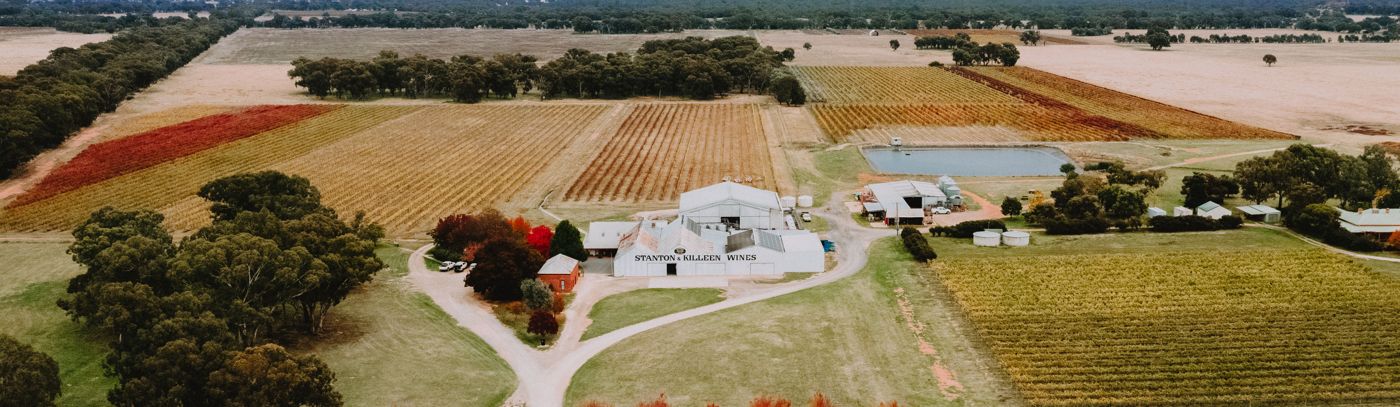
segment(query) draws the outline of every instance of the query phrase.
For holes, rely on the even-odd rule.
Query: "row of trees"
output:
[[[1191,36],[1188,42],[1195,43],[1325,43],[1329,41],[1326,38],[1317,34],[1282,34],[1254,37],[1244,34],[1237,35],[1219,34],[1212,34],[1207,37]]]
[[[541,93],[546,97],[623,98],[635,96],[656,96],[675,95],[704,101],[729,92],[762,92],[767,90],[776,69],[796,55],[792,49],[776,51],[770,47],[762,46],[754,37],[732,36],[713,39],[690,37],[683,39],[647,41],[635,54],[625,53],[596,54],[585,50],[575,49],[541,67]]]
[[[310,94],[323,98],[332,95],[340,98],[361,99],[372,95],[391,96],[402,95],[408,98],[449,96],[459,102],[476,103],[486,97],[513,98],[519,93],[532,91],[541,74],[534,57],[520,54],[499,54],[488,59],[470,55],[455,56],[448,60],[428,58],[422,55],[403,58],[393,51],[381,51],[378,56],[367,62],[327,57],[317,60],[298,58],[292,62],[293,68],[288,73],[299,87],[306,88]]]
[[[434,258],[443,261],[466,261],[476,263],[476,267],[466,278],[465,283],[490,301],[514,301],[523,299],[522,281],[534,280],[546,258],[561,254],[582,261],[587,259],[587,253],[583,250],[581,233],[566,220],[559,223],[552,233],[544,226],[532,228],[521,218],[509,220],[493,209],[474,214],[459,214],[441,218],[430,235],[436,244],[430,253]]]
[[[905,227],[900,230],[900,237],[903,245],[907,252],[917,261],[924,262],[935,260],[937,255],[924,236],[915,229],[911,227]]]
[[[42,151],[59,145],[71,135],[94,121],[99,114],[114,110],[119,103],[185,64],[222,37],[238,29],[236,21],[216,19],[201,19],[192,21],[171,22],[157,27],[140,27],[125,31],[104,42],[83,45],[77,49],[64,47],[53,50],[48,58],[23,69],[11,78],[0,77],[0,120],[0,178],[9,178],[27,161]]]
[[[1113,37],[1114,42],[1119,43],[1146,43],[1154,50],[1158,50],[1169,47],[1173,43],[1183,43],[1187,40],[1184,34],[1171,35],[1164,27],[1154,27],[1149,29],[1142,35],[1127,34]]]
[[[1000,44],[990,43],[978,45],[975,41],[953,49],[952,58],[955,64],[961,66],[1000,64],[1007,67],[1015,66],[1019,59],[1020,55],[1019,51],[1014,44],[1008,42]]]
[[[294,356],[275,342],[290,335],[292,328],[315,335],[326,313],[384,266],[373,253],[383,230],[357,214],[348,224],[320,202],[320,194],[306,179],[274,172],[237,175],[212,181],[201,188],[198,195],[211,203],[212,224],[177,243],[162,226],[163,216],[150,210],[128,211],[102,208],[74,230],[70,254],[86,271],[69,282],[68,295],[57,304],[75,320],[96,331],[110,333],[112,352],[105,362],[119,382],[108,394],[110,403],[120,406],[236,405],[339,406],[341,396],[331,387],[335,375],[314,356]]]
[[[1134,171],[1125,169],[1122,163],[1108,162],[1088,166],[1082,174],[1070,163],[1060,168],[1066,177],[1060,188],[1051,191],[1052,202],[1032,201],[1022,214],[1028,223],[1042,225],[1049,234],[1084,234],[1105,232],[1110,227],[1116,227],[1122,230],[1136,229],[1142,226],[1143,217],[1147,210],[1146,196],[1162,185],[1166,175],[1160,171]],[[1017,213],[1005,213],[1010,216]]]
[[[672,95],[705,100],[730,92],[764,92],[784,60],[791,60],[795,55],[793,50],[775,51],[770,47],[762,47],[751,37],[734,36],[711,40],[695,37],[673,40],[649,40],[635,53],[596,54],[582,49],[571,49],[560,58],[538,67],[535,56],[499,54],[488,59],[469,55],[456,56],[449,60],[433,59],[420,55],[404,58],[391,51],[383,51],[369,62],[326,57],[318,60],[297,58],[288,74],[296,83],[318,97],[363,98],[373,95],[416,97],[448,96],[459,102],[476,103],[487,97],[511,98],[538,88],[544,97],[613,98]]]

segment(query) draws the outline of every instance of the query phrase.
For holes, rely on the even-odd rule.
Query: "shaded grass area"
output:
[[[104,375],[102,363],[108,351],[105,338],[90,333],[74,322],[56,305],[56,301],[65,294],[68,279],[79,274],[81,269],[66,252],[67,243],[0,243],[0,290],[0,314],[4,315],[0,328],[0,333],[10,335],[55,359],[59,364],[63,395],[55,402],[61,406],[106,405],[106,392],[115,385],[115,380]]]
[[[397,247],[384,245],[376,253],[390,267],[376,275],[375,280],[351,295],[327,317],[325,332],[315,343],[298,351],[318,354],[337,374],[336,388],[343,394],[346,406],[399,406],[420,405],[498,406],[514,391],[516,379],[506,363],[486,344],[435,305],[431,298],[416,291],[406,278],[408,253]]]
[[[586,340],[630,325],[677,312],[702,306],[723,300],[723,290],[711,288],[696,288],[692,289],[641,289],[608,296],[599,301],[589,312],[589,317],[592,321],[580,339]]]
[[[843,188],[850,188],[856,186],[860,173],[868,173],[872,171],[868,163],[856,147],[849,146],[838,150],[815,150],[810,152],[815,173],[804,168],[795,167],[791,169],[796,184],[800,186],[810,186],[815,207],[824,206],[833,192]]]
[[[853,276],[827,285],[678,322],[629,338],[586,363],[574,378],[567,394],[567,406],[592,399],[627,406],[664,392],[672,405],[702,405],[708,401],[727,406],[746,405],[756,395],[773,395],[801,402],[820,390],[838,405],[871,405],[896,399],[901,405],[928,406],[953,405],[1016,405],[1008,387],[994,379],[948,317],[950,309],[929,290],[919,289],[917,274],[928,272],[906,255],[893,238],[876,242],[867,268]],[[901,319],[896,292],[903,292],[928,343],[938,352],[936,357],[922,352],[910,323]],[[942,394],[932,368],[938,358],[964,387],[952,401]]]
[[[524,343],[533,346],[544,346],[552,343],[558,339],[558,335],[539,335],[528,332],[529,321],[533,313],[520,300],[506,303],[494,303],[490,304],[493,313],[500,322],[512,329],[516,337]],[[555,315],[561,332],[566,321],[562,315]]]

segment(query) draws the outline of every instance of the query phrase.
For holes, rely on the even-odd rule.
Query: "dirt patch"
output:
[[[963,386],[957,379],[952,371],[947,368],[941,360],[936,349],[925,337],[926,325],[915,318],[912,304],[903,288],[896,288],[894,292],[901,317],[904,321],[906,327],[915,336],[920,353],[931,358],[933,363],[930,369],[936,379],[940,392],[944,398],[951,401],[957,399],[964,390]]]

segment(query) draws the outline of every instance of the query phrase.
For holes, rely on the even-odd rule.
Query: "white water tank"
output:
[[[1001,240],[1001,236],[998,232],[984,231],[983,231],[973,233],[973,243],[975,246],[994,247],[999,246]]]
[[[1006,246],[1020,247],[1029,245],[1030,236],[1027,232],[1017,231],[1008,231],[1003,233],[1002,234],[1002,241]]]
[[[798,201],[797,197],[789,196],[784,196],[780,198],[780,205],[784,208],[792,208],[796,206]]]
[[[798,206],[805,208],[813,206],[814,202],[812,195],[802,195],[797,197],[797,202]]]

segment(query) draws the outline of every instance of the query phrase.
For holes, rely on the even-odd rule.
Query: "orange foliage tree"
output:
[[[666,400],[665,394],[661,393],[656,400],[648,402],[643,402],[638,404],[638,407],[669,407],[669,404]]]
[[[751,400],[750,407],[791,407],[791,402],[785,399],[766,396],[759,396]]]
[[[522,237],[527,236],[530,232],[531,226],[523,217],[518,215],[518,216],[508,222],[511,228]]]

